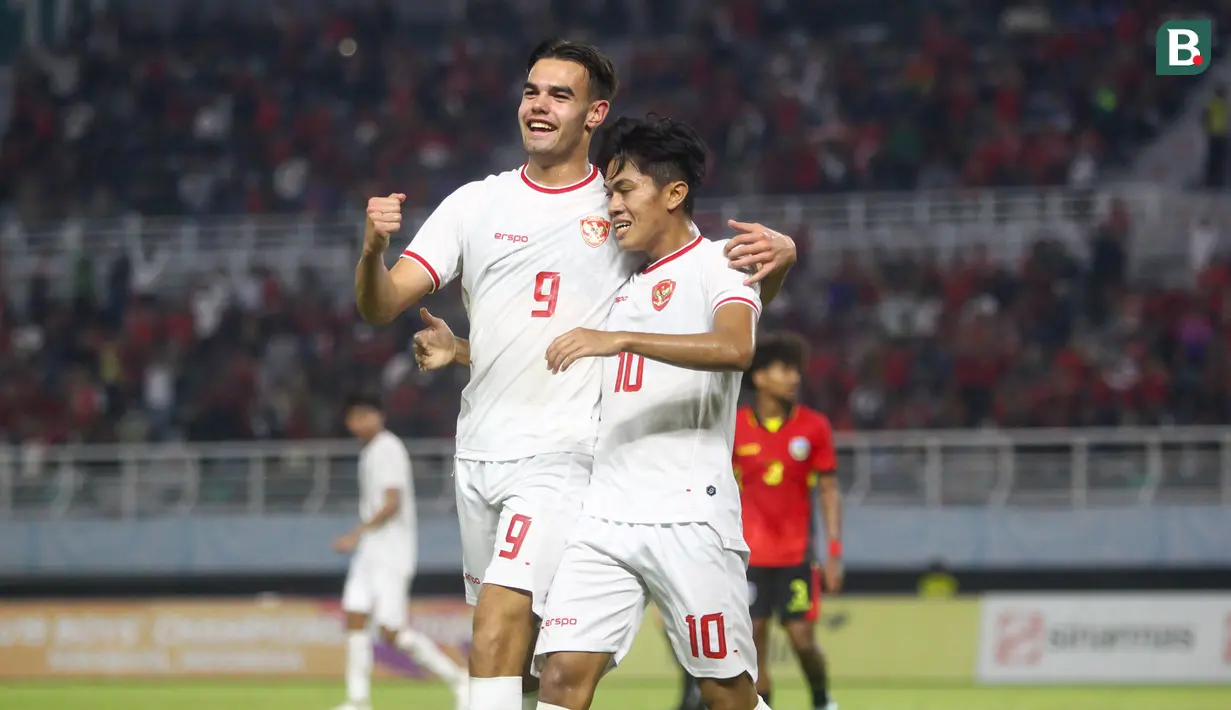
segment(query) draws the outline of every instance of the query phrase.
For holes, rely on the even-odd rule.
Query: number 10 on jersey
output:
[[[621,351],[618,355],[618,365],[614,392],[638,392],[642,386],[645,363],[644,357]]]

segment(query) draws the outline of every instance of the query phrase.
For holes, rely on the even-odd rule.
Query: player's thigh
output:
[[[820,571],[809,562],[798,565],[776,569],[776,610],[782,622],[802,620],[814,621],[819,613],[820,597]]]
[[[411,578],[409,570],[404,567],[387,566],[377,570],[373,580],[374,596],[371,615],[373,620],[380,628],[396,632],[406,628],[408,624],[409,589]]]
[[[373,582],[373,561],[369,555],[357,554],[351,558],[342,594],[342,609],[349,614],[359,614],[370,615],[373,610],[376,591]]]
[[[495,544],[482,582],[525,591],[531,594],[534,613],[542,617],[547,593],[579,514],[582,495],[592,467],[592,457],[573,454],[547,454],[520,461],[515,468],[508,471],[509,482],[496,529]]]
[[[479,591],[485,573],[491,561],[499,518],[499,508],[489,501],[484,482],[485,468],[494,464],[457,458],[455,462],[455,493],[462,547],[462,562],[467,602],[472,605],[477,603]]]
[[[767,567],[756,567],[750,566],[746,571],[748,590],[750,616],[755,620],[763,620],[771,618],[774,612],[776,595],[775,594],[775,569]]]
[[[674,651],[682,666],[694,677],[725,679],[748,673],[754,681],[757,676],[757,653],[753,637],[746,582],[746,553],[728,548],[714,529],[703,523],[665,526],[652,526],[658,536],[652,559],[639,567],[651,594],[661,613]]]
[[[546,602],[535,652],[535,669],[540,670],[550,653],[577,652],[611,654],[613,665],[618,665],[630,649],[641,623],[648,595],[642,581],[623,560],[622,547],[629,541],[620,538],[621,526],[584,517],[578,525],[573,541],[566,548]]]

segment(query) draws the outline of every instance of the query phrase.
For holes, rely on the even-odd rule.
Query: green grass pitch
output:
[[[0,683],[0,710],[331,710],[342,698],[342,683],[294,682],[154,682],[56,682]],[[1099,688],[921,688],[859,686],[835,688],[835,697],[842,710],[1161,710],[1231,710],[1231,687]],[[594,710],[672,710],[677,690],[674,684],[610,680],[599,689]],[[452,710],[451,697],[442,686],[392,681],[378,684],[374,690],[374,710]],[[808,700],[805,690],[795,683],[775,689],[774,710],[807,710]]]

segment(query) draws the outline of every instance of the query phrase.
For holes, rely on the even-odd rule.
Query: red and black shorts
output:
[[[815,621],[819,618],[821,598],[821,576],[819,567],[810,561],[799,565],[784,567],[761,567],[751,566],[747,569],[750,615],[753,619],[768,619],[776,615],[780,621],[799,620]]]

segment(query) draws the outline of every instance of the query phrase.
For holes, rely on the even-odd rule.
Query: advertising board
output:
[[[983,601],[977,678],[985,683],[1231,683],[1231,594],[1195,594],[988,595]]]
[[[262,677],[340,678],[344,668],[343,615],[335,602],[268,598],[255,600],[85,602],[63,601],[39,603],[7,602],[0,604],[0,678],[91,677]],[[416,601],[410,605],[414,626],[436,640],[455,658],[464,659],[469,649],[471,609],[461,601]],[[377,644],[375,651],[377,675],[418,677],[425,674],[401,654]]]

